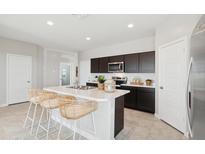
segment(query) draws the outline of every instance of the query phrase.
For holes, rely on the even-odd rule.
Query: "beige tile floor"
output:
[[[186,139],[186,137],[181,133],[175,129],[164,122],[158,119],[152,114],[144,112],[129,109],[125,109],[125,126],[124,128],[116,138],[116,139],[125,140],[179,140]]]
[[[125,109],[125,128],[117,135],[116,139],[119,140],[142,140],[171,139],[186,139],[181,133],[176,130],[165,123],[155,118],[153,114],[137,111],[129,109]],[[25,139],[30,140],[37,139],[33,136],[35,135],[30,135],[29,131],[22,128],[22,127],[28,107],[28,103],[24,103],[22,104],[14,105],[6,107],[0,108],[0,138],[1,140],[6,139]]]

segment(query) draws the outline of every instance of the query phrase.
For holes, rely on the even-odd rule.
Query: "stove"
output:
[[[116,83],[116,87],[120,87],[121,84],[126,84],[128,79],[127,77],[121,77],[113,76],[112,78]]]

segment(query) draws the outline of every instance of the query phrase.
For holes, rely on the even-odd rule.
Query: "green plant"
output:
[[[98,78],[98,82],[100,83],[104,83],[106,79],[105,78],[103,75],[99,75]]]

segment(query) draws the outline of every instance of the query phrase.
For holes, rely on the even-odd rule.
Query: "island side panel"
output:
[[[124,127],[124,96],[121,96],[115,99],[115,122],[114,133],[115,138]]]
[[[90,114],[78,120],[77,124],[77,128],[76,132],[88,139],[99,139],[103,140],[103,139],[107,140],[109,139],[113,140],[114,138],[114,114],[115,108],[114,110],[115,105],[115,101],[113,100],[109,100],[111,101],[103,102],[96,102],[98,103],[98,107],[97,109],[94,113],[94,120],[96,131],[96,133],[93,133],[93,129],[92,118]],[[71,120],[65,119],[61,119],[61,117],[58,109],[57,109],[53,111],[52,115],[52,119],[58,122],[62,122],[64,126],[68,127],[68,128],[72,129],[73,121]]]

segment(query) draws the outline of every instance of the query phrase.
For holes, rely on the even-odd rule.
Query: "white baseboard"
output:
[[[159,119],[160,119],[159,114],[155,113],[154,116]]]
[[[8,106],[8,104],[0,104],[0,107],[4,107]]]
[[[184,134],[184,136],[188,138],[189,140],[190,137],[189,132],[186,131]]]
[[[186,131],[181,133],[185,134],[183,135],[189,139],[189,133]],[[160,114],[155,113],[154,116],[160,120],[161,120],[160,116],[158,115]],[[174,127],[173,126],[173,128],[174,128]]]

